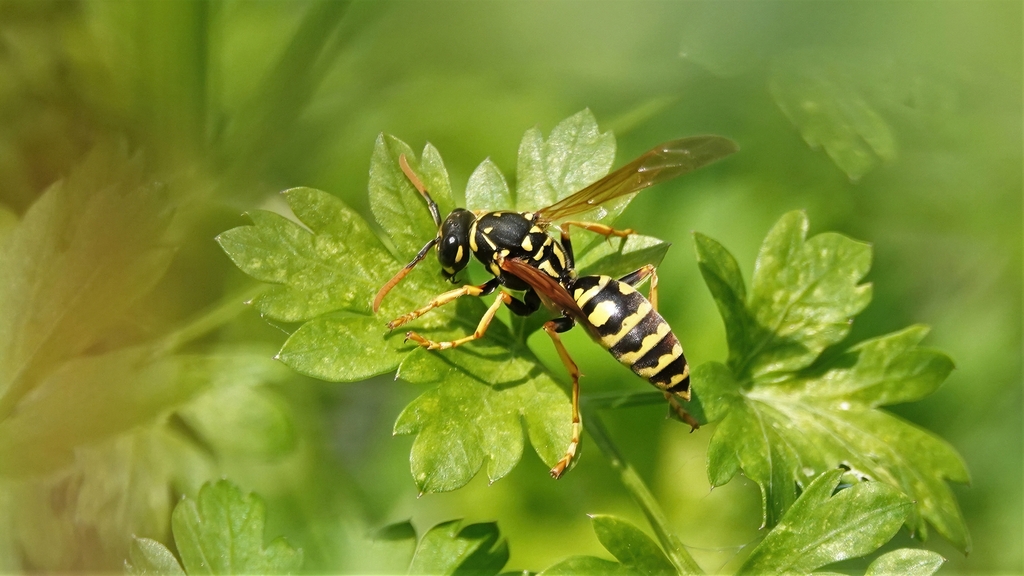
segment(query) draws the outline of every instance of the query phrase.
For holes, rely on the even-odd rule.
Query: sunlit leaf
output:
[[[734,259],[715,241],[697,234],[697,252],[701,270],[725,320],[730,348],[729,366],[710,361],[695,368],[692,382],[709,419],[718,422],[708,451],[708,473],[713,487],[726,483],[741,470],[761,487],[765,523],[774,526],[811,480],[823,472],[843,465],[859,476],[897,486],[916,502],[906,523],[913,533],[926,537],[926,521],[963,550],[969,549],[969,539],[961,513],[946,481],[966,482],[969,478],[963,462],[952,446],[932,434],[877,408],[884,405],[918,400],[934,391],[952,371],[952,361],[942,353],[917,347],[928,331],[920,325],[863,342],[808,369],[826,347],[838,343],[849,331],[849,318],[865,306],[871,293],[857,281],[866,273],[871,253],[867,246],[831,233],[804,240],[807,219],[800,213],[789,213],[772,230],[761,249],[748,298]]]
[[[126,571],[130,574],[140,576],[154,576],[161,575],[173,576],[177,575],[184,576],[185,572],[169,549],[159,542],[148,538],[141,538],[135,537],[132,541],[129,559],[126,563]]]
[[[508,543],[501,537],[496,523],[486,523],[472,524],[463,527],[461,520],[453,520],[436,525],[427,532],[420,541],[410,564],[408,573],[430,575],[469,574],[484,576],[492,576],[498,574],[508,561],[509,554]]]
[[[811,482],[778,523],[755,548],[739,570],[737,574],[806,574],[822,566],[872,552],[891,539],[905,521],[913,505],[901,492],[886,484],[878,482],[859,482],[849,488],[834,492],[845,471],[833,470],[821,475]]]
[[[527,131],[520,146],[517,173],[516,208],[524,211],[535,210],[553,204],[558,200],[585,187],[608,173],[615,157],[615,139],[611,133],[601,133],[593,114],[588,110],[584,110],[557,124],[546,141],[537,128]]]
[[[523,419],[530,442],[546,465],[553,466],[564,453],[569,441],[570,410],[564,392],[526,349],[518,346],[510,349],[499,343],[470,351],[455,349],[439,353],[422,350],[410,355],[403,363],[398,375],[404,380],[417,384],[429,384],[437,386],[412,402],[399,417],[394,429],[397,434],[417,434],[412,450],[411,463],[413,477],[422,492],[452,491],[466,484],[486,464],[486,474],[492,482],[505,476],[518,463],[524,448]]]
[[[540,572],[540,576],[572,576],[583,575],[606,576],[634,576],[638,573],[619,563],[591,556],[572,556]]]
[[[511,208],[514,205],[509,188],[504,176],[493,161],[487,159],[478,166],[470,176],[466,189],[466,208],[470,210],[482,210],[491,211]]]
[[[264,548],[265,505],[257,494],[243,494],[240,488],[225,480],[203,486],[196,499],[186,498],[177,505],[172,516],[172,526],[176,545],[186,572],[191,575],[202,574],[273,574],[297,572],[302,563],[302,552],[293,548],[279,537]]]
[[[879,557],[868,566],[865,576],[929,576],[937,571],[945,561],[942,556],[929,550],[904,548],[887,553]]]

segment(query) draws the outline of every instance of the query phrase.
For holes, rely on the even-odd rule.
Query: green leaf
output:
[[[141,576],[161,575],[174,576],[184,576],[185,572],[172,553],[160,542],[147,538],[134,537],[131,544],[129,561],[126,562],[126,570],[129,574]]]
[[[653,237],[641,235],[631,235],[625,239],[601,240],[593,245],[593,249],[583,252],[576,260],[577,271],[581,276],[598,274],[619,277],[634,271],[647,264],[659,265],[670,247],[669,243]]]
[[[279,537],[264,548],[263,541],[265,506],[261,498],[255,494],[243,494],[239,488],[226,480],[203,486],[196,499],[186,498],[177,505],[172,515],[172,526],[176,544],[187,574],[253,574],[288,573],[298,571],[302,563],[302,552],[293,548]]]
[[[261,313],[272,319],[287,322],[306,321],[326,313],[340,310],[369,313],[372,296],[388,278],[396,262],[382,246],[363,219],[339,199],[321,191],[307,188],[295,188],[284,192],[290,208],[306,228],[280,215],[264,211],[255,211],[249,214],[255,225],[234,228],[219,235],[216,240],[240,269],[257,279],[274,285],[254,300]]]
[[[66,177],[41,195],[7,237],[0,251],[0,272],[7,281],[0,283],[0,395],[0,418],[6,417],[25,393],[35,386],[52,368],[94,346],[116,322],[120,322],[133,304],[150,290],[164,274],[174,253],[164,238],[171,214],[165,194],[160,188],[147,184],[140,158],[129,158],[124,149],[114,146],[99,146]]]
[[[364,566],[373,567],[374,571],[385,574],[398,574],[407,572],[410,565],[417,546],[417,534],[410,521],[404,521],[386,526],[376,531],[370,538],[360,556]]]
[[[510,208],[514,205],[508,185],[503,174],[493,161],[486,159],[472,173],[467,184],[466,193],[466,208],[470,210],[478,210],[491,211]]]
[[[657,544],[643,532],[631,524],[615,517],[603,515],[591,515],[594,529],[600,542],[622,565],[639,574],[650,576],[665,574],[676,574],[676,570]]]
[[[832,470],[821,475],[812,482],[775,527],[766,535],[739,569],[737,574],[806,574],[824,565],[870,553],[891,539],[905,521],[913,505],[901,492],[886,484],[877,482],[861,482],[835,493],[844,470]]]
[[[696,236],[699,266],[725,320],[730,349],[729,366],[712,362],[695,367],[692,383],[709,419],[718,422],[708,450],[708,474],[713,487],[726,483],[741,470],[761,487],[765,524],[774,526],[814,476],[838,466],[845,466],[858,475],[898,487],[916,502],[906,525],[923,539],[929,523],[963,550],[969,549],[969,537],[955,499],[946,481],[968,482],[966,467],[954,449],[940,438],[877,408],[885,405],[917,400],[933,392],[952,371],[952,361],[942,353],[917,347],[928,331],[920,325],[860,343],[845,352],[818,360],[825,347],[838,343],[849,330],[848,318],[866,305],[871,292],[856,283],[867,271],[871,250],[865,245],[834,234],[822,234],[805,241],[807,222],[802,213],[789,213],[774,227],[762,248],[755,269],[753,287],[748,298],[735,261],[721,246],[706,237]]]
[[[946,560],[940,555],[928,550],[903,548],[887,553],[879,557],[868,566],[865,576],[929,576],[937,571]]]
[[[452,574],[470,574],[484,576],[498,575],[509,559],[508,542],[501,537],[496,523],[485,523],[471,524],[462,528],[462,520],[453,520],[436,525],[425,534],[418,545],[409,567],[409,574],[447,575]]]
[[[638,573],[619,563],[591,556],[572,556],[540,572],[540,576],[571,576],[582,575],[605,576],[634,576]]]
[[[426,241],[437,235],[437,229],[428,210],[426,202],[399,167],[399,156],[404,154],[413,172],[419,176],[444,215],[453,209],[450,184],[439,155],[429,144],[424,153],[424,162],[422,167],[408,145],[393,136],[381,134],[377,139],[371,161],[369,188],[370,205],[375,218],[391,239],[399,256],[415,255]]]
[[[491,482],[501,479],[519,462],[524,446],[523,419],[532,445],[546,465],[552,466],[560,459],[569,443],[571,414],[564,392],[540,366],[536,358],[524,348],[494,338],[486,347],[480,346],[471,350],[458,348],[437,353],[418,349],[402,363],[398,376],[414,384],[431,384],[437,386],[410,403],[399,417],[395,427],[395,434],[417,434],[412,450],[411,465],[414,480],[422,492],[449,491],[466,485],[487,462],[486,474]],[[498,332],[505,329],[493,326],[491,330]]]
[[[255,387],[242,384],[217,388],[201,395],[177,412],[193,431],[201,436],[208,446],[224,457],[254,457],[270,459],[284,455],[294,447],[296,442],[294,426],[291,415],[283,401],[265,387]]]
[[[520,145],[517,173],[516,209],[520,211],[532,211],[553,204],[560,199],[585,187],[607,174],[613,164],[615,153],[615,138],[610,132],[601,133],[592,112],[586,109],[557,124],[546,141],[536,128],[527,131]]]

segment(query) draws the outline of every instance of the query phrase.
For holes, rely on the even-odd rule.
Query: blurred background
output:
[[[443,155],[457,191],[482,159],[490,156],[513,182],[519,138],[533,125],[547,132],[558,121],[586,107],[619,139],[618,166],[656,143],[684,135],[715,133],[736,139],[742,151],[728,160],[640,195],[619,223],[675,243],[659,271],[662,308],[695,364],[726,358],[724,329],[695,263],[690,231],[701,230],[733,251],[748,281],[759,244],[772,223],[788,210],[806,209],[814,233],[834,230],[874,244],[874,302],[855,322],[851,342],[921,323],[934,327],[925,344],[951,354],[958,367],[936,395],[890,410],[952,442],[968,463],[973,483],[955,488],[975,544],[967,558],[936,536],[924,544],[948,558],[942,573],[1020,573],[1024,570],[1022,426],[1022,8],[1019,2],[316,2],[148,2],[7,0],[0,7],[0,570],[121,570],[132,534],[168,541],[172,504],[211,478],[226,477],[268,499],[268,537],[283,535],[305,551],[308,572],[399,571],[373,556],[363,537],[385,524],[410,518],[421,532],[441,520],[497,521],[512,550],[508,569],[540,570],[571,554],[604,554],[585,514],[610,512],[647,526],[599,452],[586,448],[578,468],[556,483],[530,450],[512,474],[489,487],[483,477],[454,493],[418,497],[407,466],[411,437],[391,437],[397,413],[423,390],[387,376],[360,383],[328,383],[299,377],[270,359],[288,334],[242,304],[256,285],[235,268],[212,240],[254,208],[280,209],[279,190],[301,185],[324,189],[370,217],[365,185],[374,138],[382,130],[419,148],[429,139]],[[609,432],[654,491],[677,533],[709,571],[722,570],[760,535],[758,488],[741,477],[710,493],[703,461],[711,428],[693,433],[652,406],[607,413]],[[584,393],[647,388],[577,330],[566,341],[585,374]],[[557,359],[542,341],[536,352],[561,375]],[[915,545],[904,531],[893,545]]]

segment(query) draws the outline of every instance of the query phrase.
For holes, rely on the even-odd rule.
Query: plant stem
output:
[[[675,535],[670,530],[665,516],[650,490],[632,466],[626,462],[611,439],[595,409],[603,403],[600,399],[597,404],[583,400],[581,404],[581,410],[586,429],[595,443],[608,459],[614,469],[619,472],[620,480],[646,516],[666,553],[678,572],[683,575],[703,574],[702,570]]]

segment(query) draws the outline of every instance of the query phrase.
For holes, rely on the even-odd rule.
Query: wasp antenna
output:
[[[396,285],[423,259],[431,248],[438,242],[439,238],[435,237],[425,244],[413,260],[395,274],[388,282],[383,285],[374,298],[372,307],[373,313],[377,312],[384,298],[391,289]]]
[[[411,168],[408,163],[404,154],[399,155],[399,164],[403,172],[416,189],[426,200],[433,219],[437,227],[440,228],[441,222],[438,206],[433,200],[423,183]]]

